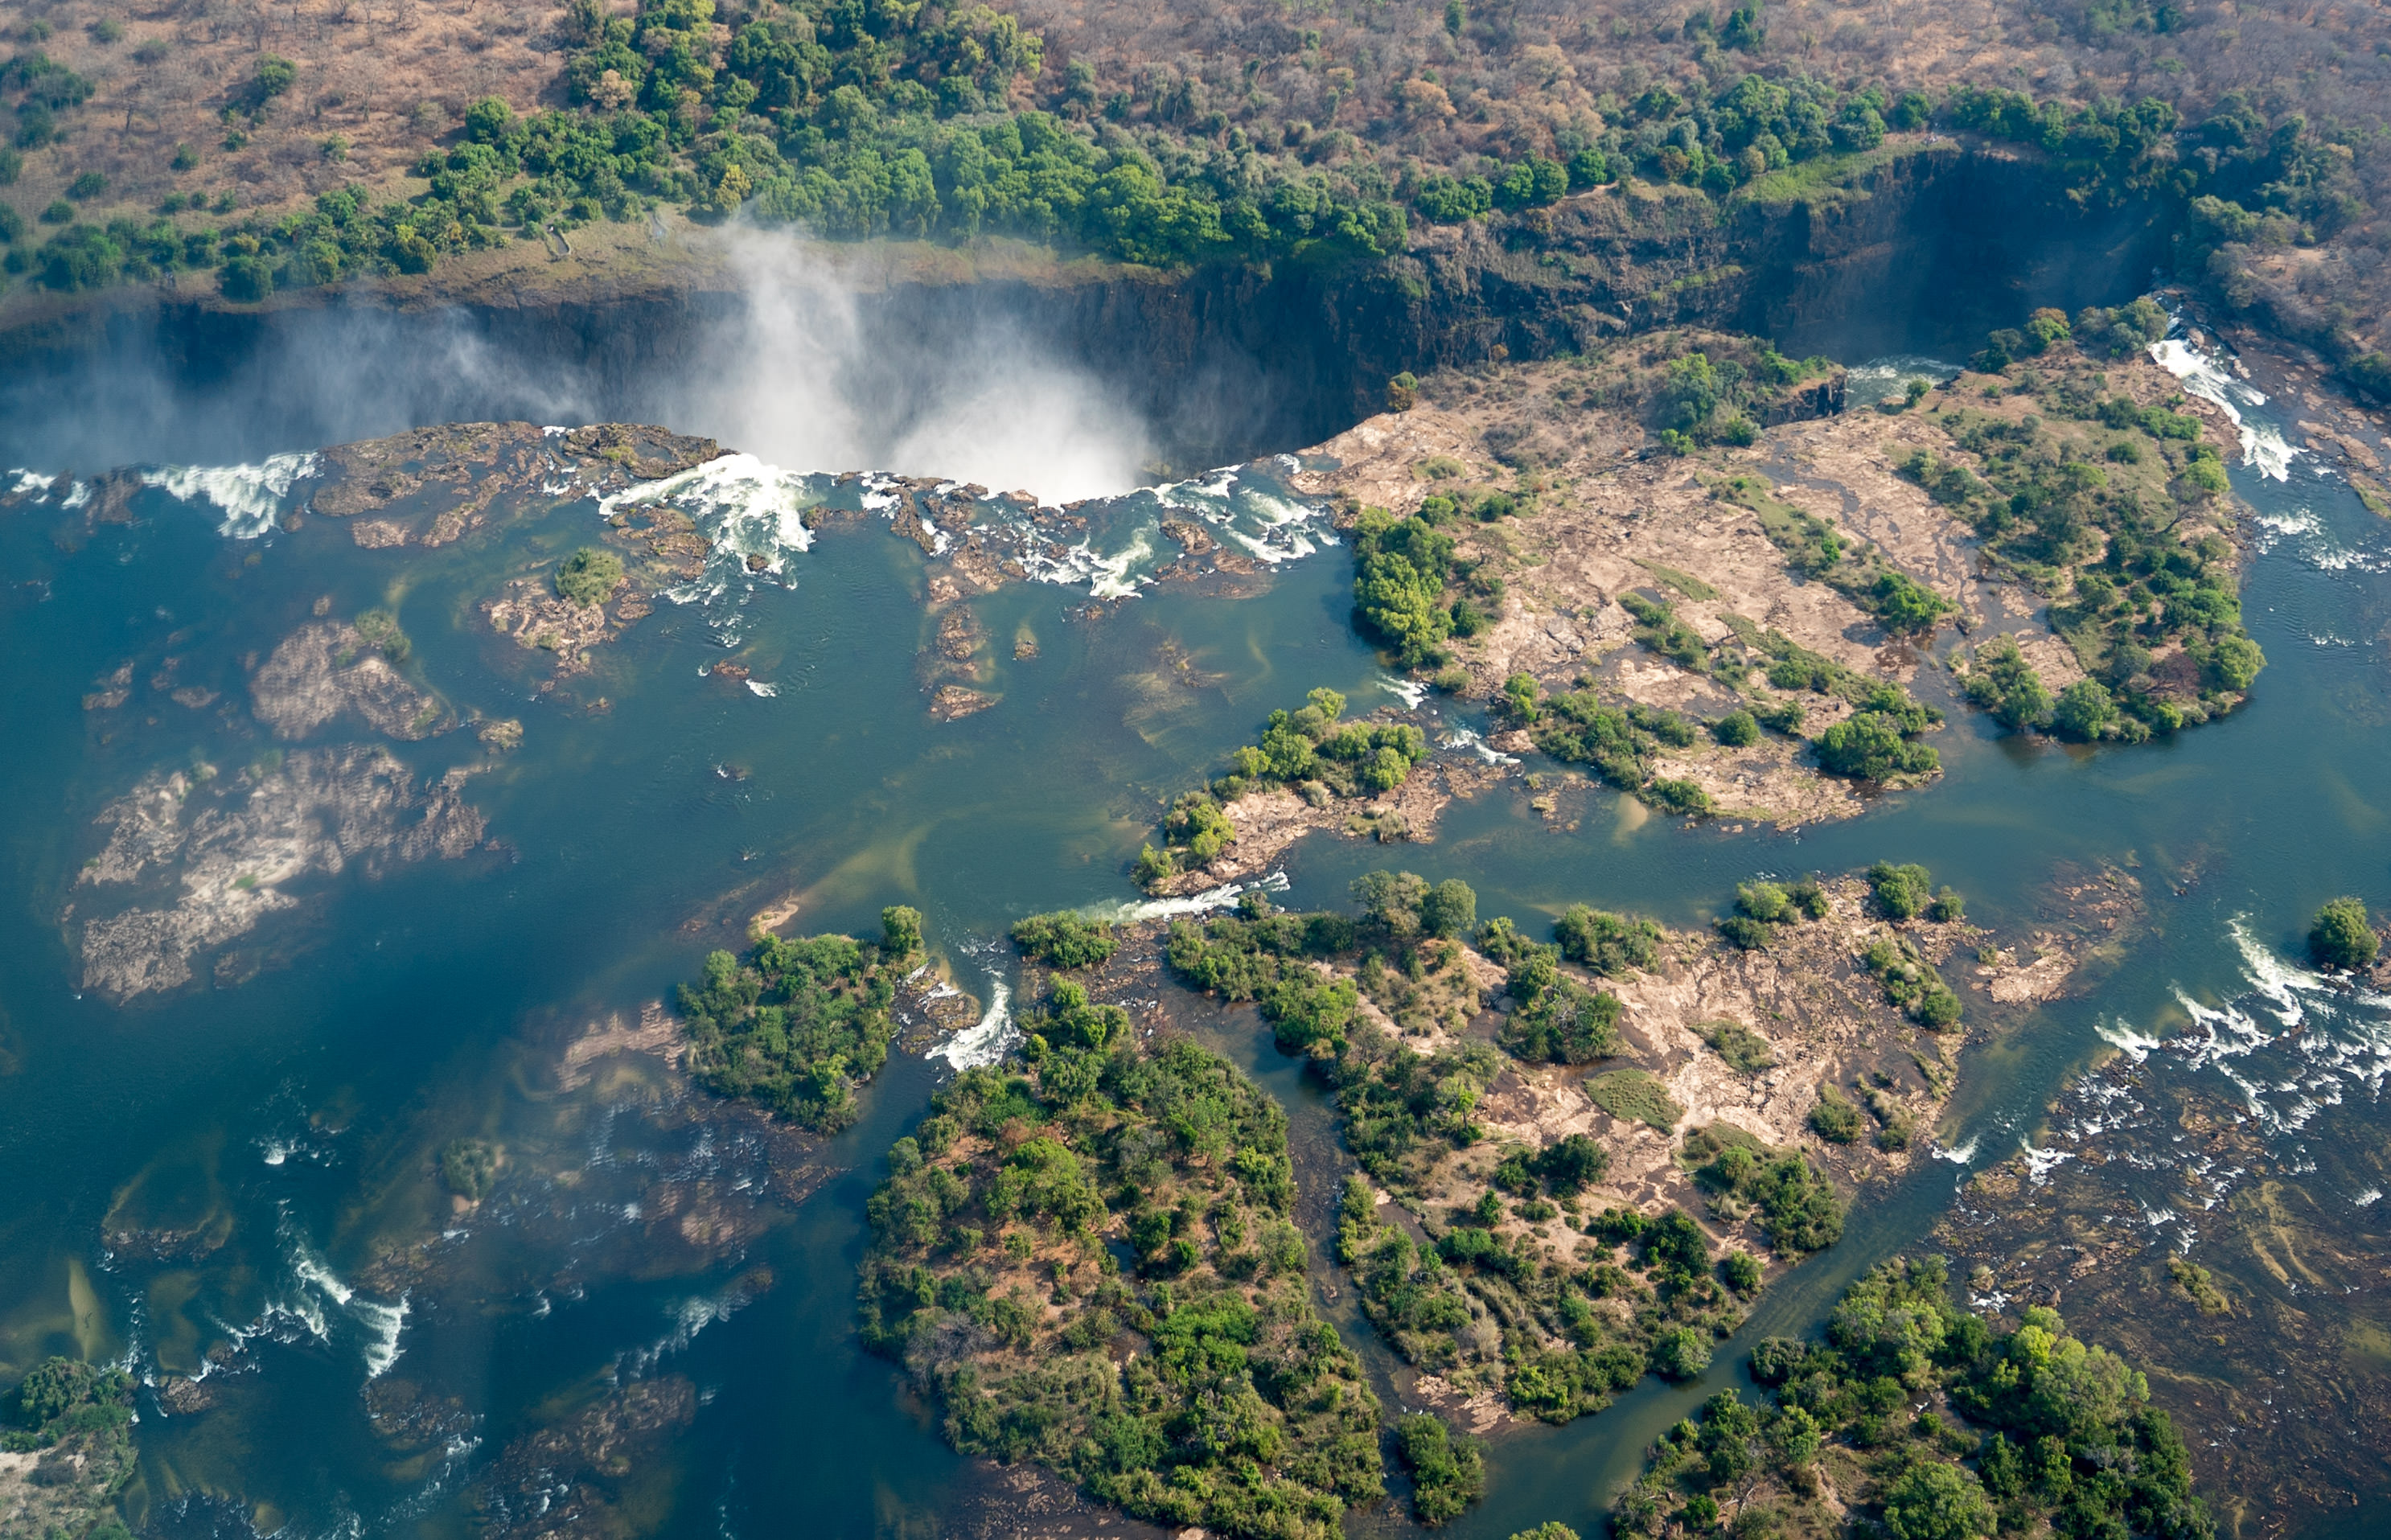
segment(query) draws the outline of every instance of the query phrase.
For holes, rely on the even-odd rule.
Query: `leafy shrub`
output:
[[[1098,964],[1111,958],[1118,945],[1111,924],[1085,919],[1068,911],[1026,917],[1012,927],[1010,937],[1025,955],[1054,968],[1074,969]]]
[[[1617,997],[1607,991],[1590,991],[1569,978],[1554,979],[1508,1016],[1497,1037],[1503,1047],[1524,1061],[1581,1064],[1616,1053],[1618,1045],[1617,1025],[1622,1007]]]
[[[2012,729],[2027,730],[2048,725],[2054,705],[2037,672],[2025,661],[2013,638],[2003,637],[1976,648],[1966,679],[1966,692],[1970,700]]]
[[[437,1160],[439,1178],[451,1193],[475,1203],[486,1197],[494,1184],[498,1160],[497,1149],[487,1141],[476,1138],[459,1137],[451,1141],[442,1148]]]
[[[2361,899],[2349,896],[2329,901],[2317,912],[2307,938],[2311,958],[2322,965],[2355,971],[2370,968],[2379,952],[2379,940],[2371,925],[2366,906]]]
[[[1808,1120],[1814,1132],[1831,1144],[1846,1145],[1856,1142],[1865,1126],[1859,1109],[1832,1087],[1821,1089],[1820,1098],[1811,1110]]]
[[[1709,1367],[1712,1355],[1707,1335],[1690,1326],[1677,1326],[1664,1328],[1656,1339],[1651,1349],[1650,1363],[1652,1371],[1665,1378],[1682,1381],[1697,1378]]]
[[[1415,1482],[1414,1513],[1422,1524],[1434,1527],[1451,1521],[1485,1494],[1483,1455],[1473,1441],[1451,1433],[1441,1419],[1425,1413],[1401,1417],[1397,1424],[1398,1448]]]
[[[1932,746],[1908,741],[1898,719],[1880,712],[1864,711],[1829,727],[1816,741],[1820,767],[1834,775],[1880,783],[1901,776],[1924,776],[1939,770],[1939,756]]]
[[[1616,977],[1653,967],[1657,961],[1661,931],[1650,919],[1618,915],[1579,904],[1569,906],[1554,925],[1555,937],[1564,955],[1597,974]]]
[[[601,604],[624,580],[625,571],[621,559],[614,553],[596,548],[583,548],[567,556],[560,565],[555,581],[557,591],[563,597],[585,607]]]
[[[2059,736],[2079,742],[2090,742],[2110,734],[2118,722],[2118,714],[2111,692],[2096,679],[2079,679],[2061,692],[2051,713],[2052,729]]]
[[[1761,723],[1750,709],[1738,709],[1725,716],[1712,724],[1712,732],[1715,741],[1724,745],[1733,747],[1749,746],[1759,742]]]
[[[1925,912],[1932,900],[1930,873],[1923,865],[1898,865],[1880,861],[1869,867],[1866,875],[1870,885],[1871,897],[1880,914],[1895,921],[1908,920]]]

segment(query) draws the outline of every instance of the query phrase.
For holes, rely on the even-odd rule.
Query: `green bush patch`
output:
[[[883,936],[876,941],[829,934],[796,940],[767,936],[743,958],[719,950],[708,955],[701,980],[680,986],[676,998],[691,1044],[690,1065],[698,1081],[720,1094],[755,1100],[805,1127],[825,1132],[846,1126],[858,1115],[853,1087],[880,1070],[897,1029],[890,1010],[898,983],[919,959],[921,916],[897,905],[883,912]]]
[[[1282,1109],[1229,1062],[1184,1038],[1147,1044],[1126,1033],[1096,1046],[1049,1045],[1018,1079],[989,1068],[966,1071],[934,1098],[930,1116],[889,1150],[889,1174],[866,1207],[872,1235],[858,1289],[862,1335],[870,1348],[903,1362],[936,1390],[948,1439],[963,1453],[1044,1465],[1131,1515],[1260,1540],[1334,1540],[1346,1509],[1384,1495],[1379,1405],[1357,1360],[1310,1305]],[[1131,1252],[1122,1266],[1107,1242]]]
[[[1643,1069],[1625,1068],[1596,1075],[1584,1081],[1587,1097],[1606,1112],[1623,1120],[1640,1120],[1664,1132],[1673,1128],[1684,1115],[1684,1108],[1670,1099],[1662,1083]]]

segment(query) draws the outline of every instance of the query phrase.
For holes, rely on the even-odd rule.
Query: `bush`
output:
[[[1467,935],[1476,925],[1476,894],[1468,886],[1457,879],[1447,879],[1429,889],[1419,904],[1419,931],[1429,937],[1441,939],[1454,939]]]
[[[1916,1464],[1894,1482],[1884,1499],[1885,1528],[1894,1540],[1979,1540],[1995,1533],[1996,1515],[1980,1482],[1967,1469],[1931,1461]]]
[[[1924,912],[1932,901],[1930,874],[1921,864],[1896,865],[1880,861],[1869,867],[1867,874],[1875,905],[1883,917],[1897,921],[1912,919]]]
[[[2344,897],[2326,903],[2319,910],[2307,938],[2311,959],[2323,965],[2353,971],[2369,968],[2378,956],[2379,943],[2363,900],[2354,897]]]
[[[2092,742],[2109,733],[2115,726],[2119,715],[2110,691],[2097,680],[2086,679],[2070,685],[2060,696],[2051,714],[2051,727],[2059,736],[2079,742]]]
[[[1855,1142],[1863,1132],[1864,1124],[1860,1109],[1832,1088],[1822,1088],[1820,1100],[1809,1113],[1809,1125],[1821,1138],[1834,1144],[1846,1145]]]
[[[1657,960],[1661,929],[1648,918],[1622,916],[1580,904],[1569,906],[1554,925],[1555,938],[1564,955],[1598,974],[1618,977],[1632,971],[1650,969]]]
[[[67,196],[77,201],[86,201],[99,196],[108,188],[108,178],[102,174],[96,171],[86,171],[76,176],[67,188]]]
[[[1101,964],[1112,956],[1118,946],[1111,924],[1088,920],[1068,911],[1026,917],[1011,927],[1011,938],[1026,956],[1058,969],[1075,969]]]
[[[1733,747],[1749,746],[1758,742],[1760,735],[1760,723],[1752,712],[1746,709],[1738,709],[1728,714],[1712,724],[1712,732],[1714,739],[1723,745]]]
[[[1879,575],[1868,595],[1868,606],[1887,630],[1895,635],[1921,636],[1931,634],[1945,616],[1957,612],[1954,603],[1900,573],[1887,571]]]
[[[274,54],[260,55],[256,67],[253,86],[255,97],[261,104],[284,95],[295,82],[298,68],[291,60]]]
[[[1897,718],[1880,712],[1866,710],[1828,728],[1816,741],[1820,766],[1830,774],[1880,783],[1900,776],[1925,775],[1939,770],[1939,757],[1932,746],[1908,742]]]
[[[1401,1417],[1396,1428],[1400,1452],[1415,1481],[1414,1511],[1420,1522],[1432,1527],[1450,1521],[1485,1494],[1485,1478],[1482,1454],[1473,1441],[1452,1434],[1441,1421],[1432,1415],[1417,1414]]]
[[[1697,1378],[1709,1367],[1712,1354],[1707,1335],[1689,1326],[1678,1326],[1664,1329],[1655,1339],[1650,1352],[1649,1365],[1652,1372],[1665,1378],[1682,1381]]]
[[[1623,1008],[1617,997],[1607,991],[1589,991],[1570,979],[1556,978],[1508,1016],[1497,1037],[1503,1046],[1516,1056],[1531,1062],[1582,1064],[1617,1052],[1617,1023]]]
[[[554,583],[560,595],[584,607],[601,604],[624,580],[625,573],[621,560],[615,553],[594,548],[584,548],[572,553],[560,564]]]
[[[488,1142],[478,1138],[462,1137],[450,1141],[441,1151],[437,1160],[439,1178],[451,1193],[476,1203],[486,1197],[494,1184],[498,1160],[497,1149]]]
[[[1536,1172],[1554,1192],[1564,1195],[1574,1194],[1606,1175],[1609,1161],[1609,1152],[1586,1134],[1573,1132],[1540,1151],[1533,1163]]]
[[[2013,639],[2004,637],[1977,648],[1966,679],[1966,692],[1971,701],[2010,728],[2020,730],[2036,729],[2049,723],[2054,705],[2037,672],[2026,662]]]
[[[76,215],[76,211],[71,203],[61,199],[56,200],[45,207],[39,217],[42,223],[58,225],[71,224]]]
[[[274,290],[274,276],[272,266],[261,258],[251,255],[238,255],[227,260],[219,271],[218,287],[225,298],[239,303],[258,303],[271,296]]]

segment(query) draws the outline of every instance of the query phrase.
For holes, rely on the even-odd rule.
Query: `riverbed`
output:
[[[1135,899],[1126,871],[1166,802],[1315,685],[1398,710],[1466,757],[1476,707],[1398,692],[1350,626],[1350,558],[1324,529],[1230,596],[1150,577],[1157,517],[1209,510],[1258,537],[1292,498],[1267,463],[1242,473],[1247,506],[1207,478],[1089,510],[1086,562],[973,599],[983,708],[943,721],[924,688],[939,641],[926,551],[865,518],[826,524],[782,564],[660,602],[569,672],[490,625],[489,597],[597,535],[587,501],[434,550],[365,549],[330,518],[235,521],[219,502],[145,485],[108,522],[62,484],[2,512],[0,829],[15,902],[0,919],[0,1151],[19,1197],[0,1223],[0,1362],[9,1378],[50,1352],[126,1363],[144,1382],[131,1515],[155,1534],[462,1534],[528,1522],[544,1489],[619,1533],[703,1534],[936,1534],[993,1508],[988,1471],[948,1452],[925,1404],[853,1336],[853,1278],[876,1160],[952,1067],[912,1047],[863,1091],[861,1120],[828,1141],[787,1140],[693,1094],[654,1042],[572,1057],[592,1029],[623,1032],[767,910],[793,931],[873,928],[884,903],[915,904],[950,983],[985,1007],[1009,977],[1003,930],[1019,914]],[[2346,1260],[2310,1271],[2261,1265],[2242,1227],[2117,1220],[2118,1268],[2204,1262],[2378,1402],[2391,1370],[2382,1088],[2391,1006],[2347,992],[2290,1022],[2281,1004],[2306,917],[2327,897],[2385,894],[2391,785],[2383,770],[2391,525],[2306,455],[2231,467],[2255,522],[2242,607],[2270,663],[2243,710],[2152,745],[2088,748],[2005,735],[1926,670],[1917,689],[1950,711],[1942,779],[1842,822],[1776,835],[1656,819],[1605,792],[1560,831],[1514,782],[1446,809],[1432,843],[1391,847],[1313,834],[1284,863],[1289,906],[1338,905],[1352,876],[1387,864],[1473,885],[1480,912],[1534,923],[1577,901],[1701,925],[1746,878],[1919,861],[2003,934],[2046,924],[2066,875],[2113,863],[2140,883],[2142,922],[2096,982],[1969,1055],[1931,1160],[1858,1197],[1843,1241],[1787,1276],[1701,1382],[1644,1385],[1600,1416],[1494,1440],[1489,1497],[1452,1533],[1498,1537],[1557,1518],[1588,1534],[1654,1435],[1734,1377],[1742,1346],[1816,1325],[1849,1276],[1968,1212],[1971,1178],[2036,1151],[2127,1173],[2145,1210],[2210,1213],[2263,1180]],[[78,913],[109,805],[161,772],[221,786],[339,744],[388,746],[421,783],[453,783],[485,836],[458,858],[322,864],[283,885],[288,906],[198,962],[190,982],[118,1004],[82,986]],[[286,742],[242,709],[258,661],[315,620],[381,609],[412,640],[401,667],[457,725],[399,743],[353,715]],[[2083,1090],[2132,1072],[2241,1121],[2249,1159],[2188,1170],[2168,1120],[2087,1114]],[[2356,1455],[2307,1495],[2246,1493],[2245,1533],[2358,1534],[2386,1473]],[[1243,1011],[1207,1026],[1291,1106],[1303,1171],[1334,1163],[1325,1106]],[[2147,1329],[2154,1393],[2200,1447],[2280,1435],[2199,1413],[2194,1353]],[[438,1150],[466,1135],[506,1152],[488,1198],[459,1206],[433,1175]],[[2237,1016],[2268,1050],[2215,1048]],[[474,722],[521,724],[520,747],[498,748]]]

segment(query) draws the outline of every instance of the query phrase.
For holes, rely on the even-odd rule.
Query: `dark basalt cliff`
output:
[[[1958,352],[2036,305],[2113,303],[2145,287],[2171,232],[2160,204],[2080,209],[2029,158],[1945,142],[1888,158],[1844,186],[1807,188],[1777,203],[1742,195],[1724,211],[1687,188],[1609,188],[1505,224],[1425,228],[1411,253],[1384,265],[1208,268],[1177,276],[1076,265],[1046,276],[883,283],[854,298],[858,347],[839,365],[841,393],[865,413],[903,415],[954,359],[958,339],[1022,340],[1093,373],[1118,402],[1144,415],[1177,464],[1217,463],[1318,442],[1380,407],[1389,375],[1495,357],[1549,356],[1628,330],[1689,322],[1770,336],[1788,352],[1854,359],[1896,351]],[[674,421],[687,383],[722,367],[714,351],[739,327],[743,295],[701,281],[425,304],[358,290],[258,310],[166,298],[67,317],[0,338],[0,457],[40,464],[165,455],[216,460],[366,436],[439,420],[569,418]]]

